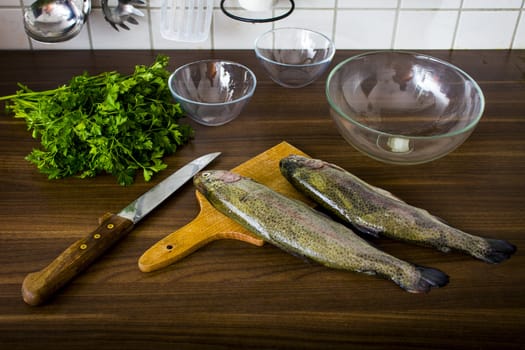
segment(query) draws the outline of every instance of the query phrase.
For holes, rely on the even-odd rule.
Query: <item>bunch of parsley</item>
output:
[[[19,83],[20,90],[14,95],[1,97],[0,100],[9,100],[5,109],[14,113],[16,118],[24,118],[34,138],[40,138],[42,148],[33,150],[26,158],[51,179],[56,179],[70,176],[91,177],[104,172],[114,175],[120,185],[128,185],[133,183],[137,171],[142,171],[145,181],[149,181],[153,174],[168,167],[163,161],[163,157],[176,151],[177,147],[187,143],[193,135],[193,130],[190,126],[177,123],[183,114],[179,104],[173,102],[167,83],[169,73],[166,69],[168,62],[168,56],[159,55],[150,67],[137,65],[133,74],[125,76],[114,71],[91,76],[86,73],[72,78],[69,83],[52,90],[36,92]]]

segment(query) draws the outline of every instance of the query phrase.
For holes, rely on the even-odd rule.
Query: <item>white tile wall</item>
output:
[[[511,47],[513,34],[515,30],[517,21],[519,16],[519,12],[510,10],[490,11],[475,10],[473,11],[462,11],[457,30],[457,36],[454,45],[454,49],[460,49],[473,48],[477,49],[502,48],[506,48]]]
[[[22,21],[22,5],[33,0],[0,0],[0,50],[80,49],[251,49],[255,38],[261,33],[273,27],[292,26],[307,27],[321,32],[334,39],[337,49],[525,49],[525,0],[295,0],[296,10],[287,18],[278,22],[262,24],[249,24],[233,20],[225,16],[220,9],[220,0],[214,0],[215,9],[209,39],[200,43],[186,43],[167,40],[160,35],[159,28],[161,0],[150,0],[148,5],[141,8],[146,17],[138,18],[139,26],[131,26],[131,30],[116,31],[104,21],[100,7],[100,0],[92,0],[93,11],[82,32],[72,40],[57,44],[44,44],[28,39],[24,31]],[[249,16],[248,12],[239,7],[237,0],[225,0],[226,7],[238,15]],[[280,0],[274,13],[282,13],[289,5],[289,0]],[[262,16],[272,16],[272,11],[256,14]]]
[[[458,12],[453,10],[449,11],[413,10],[408,10],[404,11],[400,11],[398,21],[397,30],[395,34],[395,40],[394,47],[402,49],[448,49],[454,38],[455,29],[458,17]],[[419,33],[419,35],[414,35],[414,33]]]
[[[364,9],[358,9],[354,10],[339,10],[337,14],[335,33],[335,40],[336,48],[363,49],[375,49],[390,48],[392,45],[396,19],[396,11],[392,11],[385,9],[374,10]]]

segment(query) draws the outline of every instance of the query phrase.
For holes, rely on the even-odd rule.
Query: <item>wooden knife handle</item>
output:
[[[75,242],[65,250],[54,260],[46,267],[39,271],[27,275],[22,284],[22,293],[23,299],[27,304],[35,306],[43,303],[47,300],[58,290],[91,264],[109,248],[128,233],[132,229],[134,225],[132,221],[114,214],[109,213],[104,215],[99,226],[91,233],[87,236]]]

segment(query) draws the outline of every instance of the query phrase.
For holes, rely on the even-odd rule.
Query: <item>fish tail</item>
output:
[[[431,288],[437,288],[442,287],[448,284],[449,280],[449,276],[437,269],[420,266],[416,266],[416,269],[419,273],[419,278],[410,288],[406,288],[407,291],[414,293],[425,293],[429,292]]]
[[[511,257],[511,255],[515,253],[517,249],[514,245],[509,242],[504,240],[492,239],[486,239],[487,247],[483,249],[479,257],[481,259],[486,262],[496,264],[504,261]]]

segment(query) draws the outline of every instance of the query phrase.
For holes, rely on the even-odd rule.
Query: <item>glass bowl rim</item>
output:
[[[257,84],[257,80],[255,75],[251,69],[244,65],[234,61],[219,59],[205,59],[187,63],[177,68],[170,75],[168,79],[168,86],[173,96],[177,99],[185,102],[194,104],[202,106],[223,106],[233,104],[251,98],[256,88]],[[253,82],[249,89],[245,94],[238,98],[225,102],[204,102],[198,101],[184,97],[175,91],[172,85],[172,81],[174,80],[177,73],[184,69],[194,65],[205,63],[209,63],[211,62],[220,63],[224,63],[242,68],[247,72],[251,78]]]
[[[257,57],[267,62],[277,65],[285,67],[293,67],[297,68],[306,67],[312,67],[321,65],[327,63],[331,62],[336,52],[336,48],[334,42],[326,35],[317,31],[305,28],[297,27],[279,27],[267,31],[259,35],[256,39],[254,43],[254,50]],[[312,63],[300,64],[296,64],[284,63],[273,60],[263,55],[262,54],[258,45],[260,40],[267,35],[280,31],[286,31],[288,30],[305,31],[314,34],[323,38],[328,42],[330,51],[329,55],[322,60]]]
[[[330,72],[326,81],[325,91],[326,97],[330,106],[337,114],[353,124],[368,131],[389,137],[395,137],[416,140],[422,140],[437,139],[455,136],[465,133],[476,126],[484,113],[485,105],[485,98],[483,92],[477,82],[467,73],[458,67],[444,60],[425,54],[410,51],[398,50],[377,50],[363,53],[352,56],[344,60],[335,66]],[[478,114],[465,126],[460,129],[442,134],[426,136],[420,136],[401,134],[396,134],[378,130],[365,125],[357,121],[353,118],[342,111],[331,98],[329,88],[331,80],[340,69],[349,62],[359,59],[366,56],[378,55],[379,54],[398,54],[420,58],[440,64],[452,69],[472,84],[479,96],[481,106]]]

